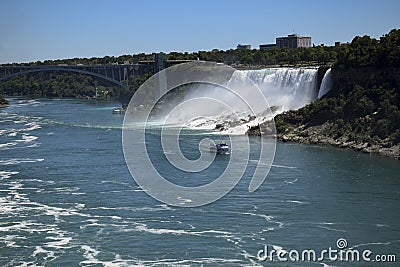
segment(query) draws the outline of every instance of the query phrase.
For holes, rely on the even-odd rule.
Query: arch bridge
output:
[[[134,76],[136,72],[141,71],[141,64],[107,64],[105,65],[49,65],[27,66],[0,66],[0,82],[7,79],[20,75],[32,73],[36,72],[51,71],[60,71],[73,72],[85,74],[100,78],[111,82],[117,85],[124,87],[128,87],[129,85],[128,81],[130,76]]]

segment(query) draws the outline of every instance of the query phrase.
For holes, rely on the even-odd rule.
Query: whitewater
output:
[[[303,68],[268,68],[257,70],[235,70],[229,80],[224,85],[202,84],[193,85],[196,89],[189,90],[184,99],[173,104],[174,108],[165,112],[164,125],[182,125],[191,129],[216,130],[222,134],[245,134],[248,129],[272,120],[274,116],[285,111],[299,109],[321,97],[331,89],[331,72],[329,68],[318,89],[318,67],[305,67]],[[195,100],[199,99],[207,99],[207,102]]]

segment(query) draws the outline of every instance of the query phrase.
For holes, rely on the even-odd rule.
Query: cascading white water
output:
[[[258,70],[236,70],[224,86],[227,88],[210,84],[203,84],[193,85],[194,90],[187,94],[184,99],[174,105],[174,113],[168,117],[168,122],[172,124],[183,124],[192,128],[200,128],[215,129],[217,125],[223,125],[223,128],[229,133],[244,134],[249,127],[257,125],[272,119],[274,115],[286,111],[300,108],[310,103],[316,99],[318,94],[317,85],[317,81],[318,67],[313,68],[270,68]],[[204,98],[216,100],[207,102],[193,101],[188,105],[180,105],[180,103],[192,100],[198,98]],[[248,118],[255,116],[257,117],[251,120]],[[266,104],[265,99],[267,99],[269,106]],[[257,87],[262,91],[258,91]]]
[[[235,71],[233,74],[230,82],[235,82],[240,83],[240,80],[248,78],[256,84],[261,90],[264,95],[267,99],[271,107],[280,107],[282,111],[296,109],[300,108],[310,103],[316,99],[317,93],[317,78],[318,68],[266,68],[268,69]]]
[[[320,89],[318,95],[318,99],[320,98],[328,92],[329,92],[332,86],[332,77],[331,68],[329,68],[326,72],[321,83]]]

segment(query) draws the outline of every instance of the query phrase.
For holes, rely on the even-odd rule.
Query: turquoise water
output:
[[[247,191],[251,175],[248,170],[236,188],[217,202],[197,208],[180,208],[168,206],[149,197],[132,179],[124,160],[121,142],[122,116],[111,113],[117,103],[59,99],[11,99],[11,107],[0,110],[0,266],[294,266],[365,266],[365,263],[331,262],[327,261],[300,263],[263,262],[258,260],[256,253],[266,245],[277,250],[312,249],[318,251],[336,246],[337,239],[346,238],[349,248],[369,249],[375,253],[398,254],[400,243],[399,211],[400,197],[400,161],[352,151],[325,147],[278,142],[274,163],[267,178],[254,194]],[[195,185],[207,182],[210,176],[226,166],[229,157],[219,157],[210,167],[210,175],[192,175],[180,176],[167,168],[163,172],[173,180],[184,185]],[[198,145],[199,135],[189,132],[181,137],[182,147],[188,153]],[[396,263],[368,263],[369,266],[396,266]],[[250,168],[257,164],[257,155],[251,155]],[[148,136],[157,142],[158,134],[152,134]],[[259,139],[251,138],[252,145],[257,145]],[[161,159],[157,164],[164,165]]]

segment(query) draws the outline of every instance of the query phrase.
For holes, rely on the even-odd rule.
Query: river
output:
[[[150,197],[133,180],[125,163],[121,141],[123,116],[110,112],[118,103],[65,99],[33,99],[11,98],[9,108],[0,109],[0,266],[358,266],[366,266],[365,262],[350,262],[324,260],[311,262],[279,262],[276,254],[273,260],[261,261],[256,255],[266,247],[280,252],[311,250],[320,251],[337,247],[337,240],[347,241],[346,249],[371,250],[373,254],[397,254],[400,250],[400,178],[400,161],[338,148],[277,142],[275,159],[267,178],[258,190],[252,193],[247,192],[250,176],[247,172],[237,186],[223,198],[211,204],[194,208],[184,208],[169,206]],[[181,140],[188,149],[199,144],[189,131]],[[229,156],[215,160],[213,167],[223,168]],[[369,262],[369,266],[395,266],[396,263]],[[190,184],[195,176],[188,175],[182,183]],[[251,143],[259,142],[258,137],[251,137]],[[159,138],[156,134],[148,138]]]

